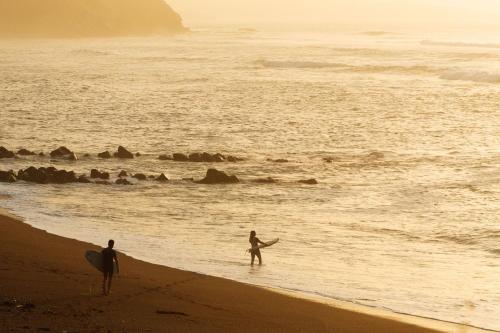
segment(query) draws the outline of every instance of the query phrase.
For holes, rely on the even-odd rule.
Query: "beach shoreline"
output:
[[[101,275],[83,260],[84,250],[99,249],[96,245],[51,234],[28,225],[20,218],[0,208],[0,251],[2,278],[0,283],[0,297],[3,305],[0,309],[0,325],[11,332],[23,331],[27,329],[75,332],[106,332],[110,331],[139,332],[251,332],[256,331],[279,332],[449,332],[488,332],[475,328],[397,313],[319,297],[315,298],[284,290],[261,287],[216,277],[175,269],[138,260],[120,253],[120,262],[123,273],[114,280],[113,293],[108,298],[100,295]],[[34,308],[26,309],[25,304],[33,304]]]

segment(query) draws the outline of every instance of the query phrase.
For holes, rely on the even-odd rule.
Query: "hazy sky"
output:
[[[331,23],[349,24],[355,26],[367,28],[379,28],[395,26],[448,26],[459,27],[463,25],[467,27],[495,25],[500,28],[500,0],[166,0],[183,16],[185,23],[193,25],[212,23],[237,23],[246,24],[262,22]]]

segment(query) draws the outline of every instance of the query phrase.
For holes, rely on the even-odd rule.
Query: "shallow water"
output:
[[[434,37],[400,34],[370,36],[362,34],[294,34],[205,30],[171,39],[56,40],[25,43],[2,42],[0,49],[0,145],[48,152],[64,144],[80,154],[92,153],[94,157],[81,157],[78,162],[54,161],[39,156],[0,161],[0,170],[52,165],[86,173],[95,167],[117,174],[121,170],[151,174],[166,173],[171,183],[142,182],[132,186],[0,184],[0,192],[14,195],[5,205],[27,219],[28,223],[62,235],[102,244],[114,237],[118,249],[139,258],[171,266],[262,285],[285,288],[418,315],[500,330],[500,244],[499,208],[500,190],[500,40],[470,39],[447,35]],[[185,177],[202,178],[209,164],[158,161],[158,154],[197,151],[222,152],[246,158],[244,162],[219,164],[215,167],[237,175],[243,181],[236,185],[206,186],[180,180]],[[264,266],[250,267],[247,253],[249,231],[254,229],[263,240],[280,237],[280,243],[263,251]],[[131,161],[98,160],[95,153],[115,149],[120,144],[144,155]],[[269,176],[281,180],[276,184],[256,184],[251,180]],[[317,178],[318,186],[300,185],[298,179]],[[287,158],[290,163],[270,163],[267,158]]]

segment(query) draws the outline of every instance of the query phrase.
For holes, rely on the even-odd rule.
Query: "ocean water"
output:
[[[120,170],[158,175],[162,171],[172,180],[168,183],[138,182],[133,186],[0,184],[0,192],[13,197],[1,203],[25,218],[28,223],[55,233],[104,245],[112,237],[120,251],[148,261],[265,286],[282,288],[426,317],[500,330],[500,38],[487,36],[425,35],[402,33],[284,33],[228,29],[208,29],[172,38],[133,38],[98,40],[61,40],[0,42],[0,145],[46,152],[65,144],[81,157],[76,163],[34,156],[0,160],[0,170],[52,165],[87,174],[93,168],[109,171],[115,178]],[[210,164],[159,161],[158,154],[202,151],[232,154],[246,159],[242,162],[216,164],[217,168],[236,175],[243,181],[234,185],[201,185],[181,180],[186,177],[202,178]],[[279,237],[281,242],[263,251],[264,265],[251,267],[246,250],[251,229],[264,241]],[[94,155],[105,150],[114,151],[119,144],[143,155],[131,161],[101,160]],[[279,180],[277,184],[256,184],[253,179],[270,176]],[[297,180],[315,178],[319,185],[301,185]],[[271,163],[268,159],[288,158],[288,163]]]

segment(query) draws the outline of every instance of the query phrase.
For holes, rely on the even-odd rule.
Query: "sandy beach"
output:
[[[116,277],[111,295],[107,297],[100,295],[101,276],[83,258],[84,251],[99,248],[94,245],[53,235],[31,227],[4,211],[0,211],[0,276],[0,324],[3,332],[246,332],[403,332],[421,333],[438,331],[402,321],[335,307],[270,291],[265,289],[227,280],[174,269],[143,262],[121,254],[119,258],[122,272]]]

